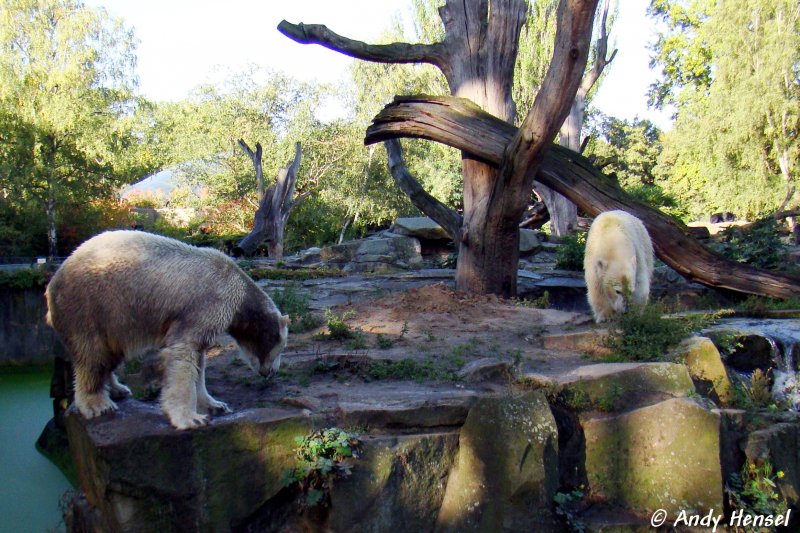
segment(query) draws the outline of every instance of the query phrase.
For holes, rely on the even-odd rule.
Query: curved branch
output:
[[[619,209],[625,210],[640,218],[647,228],[659,258],[688,279],[714,287],[723,288],[745,293],[787,298],[800,296],[800,278],[792,275],[760,269],[731,261],[705,247],[690,235],[689,230],[684,224],[628,196],[613,179],[599,172],[589,160],[577,153],[557,145],[551,145],[544,155],[544,159],[536,176],[536,180],[558,191],[584,211],[593,216],[608,210]],[[377,116],[368,130],[366,143],[400,137],[423,138],[443,143],[477,156],[497,167],[503,159],[505,148],[515,136],[517,130],[513,126],[487,113],[468,101],[450,97],[436,97],[427,102],[417,96],[417,102],[409,98],[397,99]],[[430,113],[431,108],[444,111],[441,119]]]
[[[382,45],[372,45],[342,36],[332,31],[324,25],[318,24],[293,24],[283,19],[278,26],[278,30],[286,36],[295,41],[302,44],[318,44],[330,49],[354,58],[368,61],[384,63],[430,63],[442,69],[446,66],[445,48],[441,43],[429,44],[412,44],[399,42]]]
[[[448,234],[455,243],[460,243],[461,237],[462,217],[455,211],[449,208],[424,190],[420,184],[408,170],[403,158],[402,149],[399,140],[391,139],[384,143],[388,156],[390,171],[400,189],[408,196],[414,206],[441,226]]]

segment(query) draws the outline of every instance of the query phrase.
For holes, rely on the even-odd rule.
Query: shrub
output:
[[[628,312],[614,315],[609,325],[609,334],[604,341],[604,345],[612,351],[612,359],[620,361],[650,361],[662,359],[667,355],[668,351],[690,335],[713,322],[715,315],[693,315],[664,318],[665,307],[661,302],[642,306],[633,306]]]
[[[583,271],[584,256],[586,243],[586,233],[582,232],[578,232],[564,237],[556,253],[556,268],[566,270]]]
[[[780,267],[786,256],[786,245],[782,240],[777,221],[771,216],[756,220],[748,226],[731,226],[720,233],[720,243],[716,247],[723,255],[737,262],[750,264],[757,267],[771,269],[776,269]]]
[[[352,311],[339,315],[335,313],[329,308],[325,310],[325,319],[328,330],[328,337],[333,340],[349,340],[354,338],[355,334],[348,324],[344,321],[346,320],[354,315]]]

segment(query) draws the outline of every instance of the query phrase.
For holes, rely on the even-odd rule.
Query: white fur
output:
[[[624,211],[616,210],[602,213],[594,221],[588,234],[584,261],[584,266],[588,300],[593,312],[596,322],[600,323],[610,318],[615,313],[625,312],[631,304],[644,305],[648,302],[653,266],[653,250],[651,241],[646,229],[639,219]]]
[[[286,346],[289,318],[281,315],[269,297],[229,258],[215,250],[197,248],[163,237],[141,232],[115,231],[102,234],[84,243],[67,259],[51,281],[46,292],[48,307],[47,321],[58,333],[72,354],[75,374],[75,405],[87,419],[115,411],[117,407],[110,397],[130,396],[130,390],[119,382],[113,370],[124,359],[151,349],[159,350],[165,366],[161,398],[162,410],[177,429],[193,428],[208,422],[208,412],[230,412],[228,406],[210,396],[205,385],[205,351],[219,335],[227,331],[237,340],[250,366],[263,375],[271,376],[280,364],[279,352]]]

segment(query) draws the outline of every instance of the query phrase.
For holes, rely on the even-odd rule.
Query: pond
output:
[[[25,532],[36,533],[59,529],[63,530],[59,500],[66,491],[72,488],[69,482],[57,467],[35,449],[35,443],[45,425],[52,416],[52,401],[49,396],[50,373],[19,373],[15,374],[0,374],[0,481],[0,533]]]

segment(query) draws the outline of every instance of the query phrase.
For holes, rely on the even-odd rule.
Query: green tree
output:
[[[652,87],[651,100],[657,104],[673,103],[678,107],[675,128],[667,134],[658,172],[664,175],[665,188],[689,204],[694,217],[725,209],[751,218],[797,202],[795,190],[798,179],[800,150],[800,11],[793,0],[729,0],[725,2],[679,2],[659,0],[652,3],[651,11],[667,23],[667,30],[657,41],[654,62],[663,68],[663,80]]]
[[[136,166],[129,158],[118,157],[138,142],[125,118],[136,104],[131,95],[136,81],[133,72],[135,61],[132,31],[100,9],[91,9],[74,0],[0,0],[0,114],[3,118],[2,136],[4,163],[0,177],[6,203],[15,206],[36,205],[46,214],[49,255],[57,255],[57,217],[60,208],[70,202],[80,202],[108,196],[118,184],[128,179]]]

